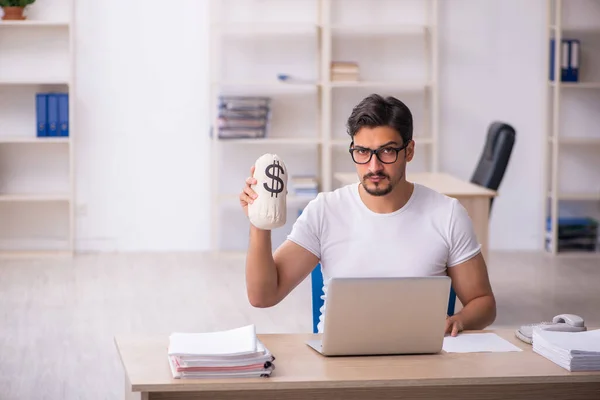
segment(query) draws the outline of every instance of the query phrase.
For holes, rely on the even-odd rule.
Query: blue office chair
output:
[[[311,273],[312,297],[313,325],[313,333],[318,333],[318,326],[320,315],[320,310],[324,302],[321,297],[323,294],[323,278],[320,264],[318,264]],[[454,315],[456,299],[456,295],[453,288],[451,288],[448,309],[448,315],[450,316]]]

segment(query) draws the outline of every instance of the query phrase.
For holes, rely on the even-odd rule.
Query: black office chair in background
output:
[[[471,180],[472,183],[494,190],[498,190],[508,165],[515,141],[516,133],[515,129],[509,124],[502,122],[493,122],[488,129],[487,137],[484,148]],[[493,202],[493,198],[490,199],[490,213]]]

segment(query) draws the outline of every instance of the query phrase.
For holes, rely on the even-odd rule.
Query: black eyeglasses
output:
[[[357,164],[366,164],[370,162],[374,153],[383,164],[391,164],[397,161],[399,152],[406,148],[411,141],[409,141],[400,147],[385,146],[374,150],[362,147],[354,147],[352,142],[349,151],[353,160]]]

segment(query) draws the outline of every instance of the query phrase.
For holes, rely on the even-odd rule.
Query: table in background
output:
[[[486,261],[488,256],[489,226],[490,200],[498,194],[494,191],[475,184],[470,182],[461,180],[446,173],[407,173],[407,180],[430,188],[438,192],[457,199],[466,209],[472,221],[476,235],[482,247],[482,253]],[[358,182],[358,177],[356,173],[336,173],[333,177],[343,185],[351,184]]]
[[[493,331],[525,351],[519,352],[495,353],[442,353],[429,355],[374,356],[360,357],[323,357],[304,343],[318,336],[310,334],[273,334],[259,335],[260,340],[270,349],[276,358],[274,375],[268,378],[237,379],[201,379],[195,380],[173,379],[167,360],[168,336],[151,337],[129,336],[114,339],[125,371],[126,399],[179,399],[246,399],[250,400],[291,399],[353,399],[424,398],[449,400],[468,399],[502,400],[509,399],[598,400],[600,393],[600,372],[570,372],[532,351],[531,346],[516,339],[512,330]]]

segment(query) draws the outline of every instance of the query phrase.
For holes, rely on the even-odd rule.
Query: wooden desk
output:
[[[407,180],[430,188],[438,192],[457,199],[464,206],[472,220],[475,232],[482,247],[482,254],[487,261],[488,250],[490,199],[498,194],[494,191],[456,178],[448,174],[442,173],[407,173]],[[333,177],[343,185],[351,184],[358,182],[358,176],[354,173],[336,173]]]
[[[276,357],[274,374],[269,378],[204,380],[173,380],[167,361],[168,336],[154,337],[120,337],[115,340],[125,372],[126,399],[250,399],[262,400],[281,399],[436,399],[451,400],[476,399],[486,400],[503,399],[535,399],[572,400],[600,398],[600,372],[583,372],[571,373],[532,351],[530,346],[516,339],[512,330],[494,331],[524,350],[523,352],[495,353],[443,353],[432,355],[379,356],[326,358],[305,345],[305,341],[318,336],[309,334],[289,335],[258,335]]]

